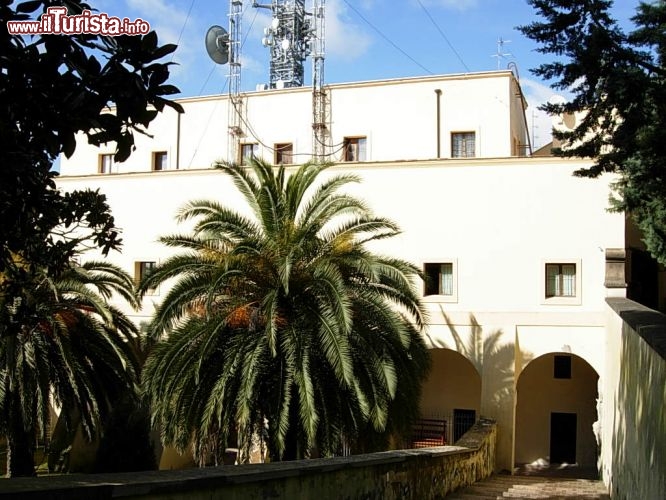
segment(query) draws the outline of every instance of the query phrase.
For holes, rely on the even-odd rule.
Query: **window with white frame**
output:
[[[258,143],[242,143],[240,146],[240,164],[246,164],[249,160],[258,157]]]
[[[455,132],[451,134],[451,157],[456,158],[475,157],[475,132]]]
[[[549,263],[545,265],[546,279],[546,298],[553,297],[576,297],[576,265],[573,263]]]
[[[348,162],[355,162],[366,161],[367,157],[367,137],[345,137],[343,143],[343,161]]]
[[[112,173],[113,165],[114,163],[113,158],[114,154],[99,154],[99,161],[98,170],[100,174],[107,174]]]
[[[553,260],[543,261],[541,270],[542,282],[541,286],[542,292],[542,303],[548,305],[580,305],[582,301],[581,286],[581,261],[578,259],[551,259]]]
[[[424,264],[424,297],[435,296],[437,301],[442,301],[453,302],[457,301],[457,266],[455,260],[446,259],[439,262],[430,262]]]

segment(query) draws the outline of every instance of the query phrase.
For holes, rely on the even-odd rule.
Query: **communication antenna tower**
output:
[[[230,0],[228,17],[229,21],[229,32],[217,25],[211,27],[206,34],[205,41],[206,49],[212,60],[218,64],[229,64],[229,76],[228,131],[229,135],[227,159],[231,162],[238,160],[238,147],[239,137],[243,135],[241,116],[243,103],[240,95],[241,77],[241,34],[242,0]]]
[[[324,161],[327,151],[326,152],[329,136],[329,131],[327,126],[328,120],[328,96],[324,86],[325,33],[325,0],[314,0],[313,5],[312,55],[313,100],[313,159],[320,162]]]
[[[262,44],[270,49],[270,71],[268,88],[276,89],[304,86],[304,61],[308,56],[312,56],[312,76],[313,98],[312,104],[313,156],[315,160],[322,161],[326,155],[328,136],[327,118],[328,99],[324,84],[325,32],[325,0],[312,0],[312,12],[306,11],[305,0],[272,0],[271,4],[261,4],[253,1],[253,7],[271,10],[272,18],[271,25],[265,28]]]
[[[511,57],[514,55],[508,52],[504,52],[504,45],[512,42],[509,40],[505,40],[500,36],[497,41],[497,52],[490,56],[497,59],[497,69],[500,70],[501,64],[502,59],[506,59],[507,57]]]
[[[311,51],[312,29],[310,19],[306,19],[305,0],[272,0],[271,4],[261,4],[253,1],[253,7],[269,9],[272,13],[272,20],[270,25],[264,29],[263,45],[269,48],[271,53],[270,66],[269,88],[278,89],[292,87],[301,87],[304,83],[304,61]]]

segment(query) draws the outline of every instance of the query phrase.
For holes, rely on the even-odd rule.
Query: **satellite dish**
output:
[[[281,43],[282,50],[286,51],[290,49],[291,44],[289,39],[283,39]]]
[[[568,112],[567,112],[563,114],[562,120],[564,124],[569,130],[573,130],[576,128],[576,124],[577,120],[575,114]]]
[[[275,30],[279,27],[280,22],[278,18],[273,18],[271,24],[272,29]]]
[[[216,64],[226,64],[229,59],[229,36],[226,30],[218,25],[214,25],[209,28],[205,37],[205,44],[208,55]]]

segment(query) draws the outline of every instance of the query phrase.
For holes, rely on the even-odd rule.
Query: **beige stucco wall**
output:
[[[432,368],[428,378],[422,387],[421,413],[424,417],[435,416],[443,416],[448,417],[452,415],[454,409],[466,409],[475,410],[478,416],[480,410],[481,390],[481,378],[472,363],[454,351],[446,349],[431,349]]]
[[[613,306],[607,308],[607,319],[608,339],[605,352],[608,360],[602,391],[602,416],[600,430],[601,451],[599,465],[603,480],[609,486],[613,498],[621,500],[663,498],[666,487],[666,358],[666,317],[626,299],[609,299]],[[632,316],[633,326],[623,320],[620,314]],[[661,347],[661,354],[648,344],[647,339]],[[643,330],[642,335],[638,334],[635,328]]]
[[[442,158],[451,158],[451,132],[476,132],[476,157],[508,157],[512,155],[513,136],[525,143],[527,133],[523,118],[515,113],[516,108],[522,110],[522,101],[511,88],[517,84],[510,71],[494,71],[459,75],[448,75],[329,85],[327,89],[329,103],[325,152],[329,161],[339,161],[342,156],[341,145],[345,136],[367,136],[367,161],[432,159],[437,157],[436,90],[440,90],[441,117],[439,130]],[[239,160],[229,157],[229,101],[227,95],[178,99],[186,111],[179,119],[176,112],[167,107],[148,127],[150,136],[135,134],[136,150],[128,160],[114,166],[114,173],[150,171],[153,151],[167,151],[170,169],[191,169],[208,168],[216,160]],[[271,162],[274,158],[273,146],[277,143],[293,143],[295,161],[301,163],[309,159],[313,152],[312,117],[312,88],[303,88],[242,93],[240,124],[244,133],[238,140],[258,144],[258,155]],[[98,148],[89,145],[81,133],[77,138],[77,149],[73,158],[61,158],[61,171],[64,176],[97,173],[99,153],[113,153],[115,145],[107,144]]]

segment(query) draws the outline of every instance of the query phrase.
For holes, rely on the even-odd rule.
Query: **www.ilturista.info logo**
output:
[[[48,7],[46,13],[42,14],[38,21],[7,21],[8,32],[12,35],[45,34],[63,34],[67,35],[82,34],[94,34],[110,36],[147,34],[150,30],[149,23],[139,18],[134,21],[125,18],[121,19],[117,17],[109,16],[105,13],[95,14],[86,9],[80,15],[67,15],[66,7]]]

